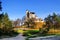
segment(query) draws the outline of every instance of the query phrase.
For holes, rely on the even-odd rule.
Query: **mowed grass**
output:
[[[18,29],[14,29],[15,31],[19,33],[23,33],[29,30],[37,30],[39,29],[35,29],[25,28],[20,29],[22,28]]]
[[[25,31],[21,30],[17,30],[18,33],[23,33]]]
[[[53,34],[60,35],[60,29],[50,29],[48,33],[49,34]],[[23,33],[29,30],[40,30],[38,29],[29,29],[29,28],[25,30],[21,29],[15,30],[16,32],[24,34]]]

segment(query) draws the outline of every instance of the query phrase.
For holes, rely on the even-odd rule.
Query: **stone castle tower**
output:
[[[36,16],[34,12],[29,12],[31,11],[26,10],[26,19],[31,18],[35,18]]]
[[[29,17],[29,12],[30,11],[26,10],[26,19],[30,18]]]

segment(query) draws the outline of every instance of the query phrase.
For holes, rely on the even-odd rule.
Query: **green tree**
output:
[[[55,22],[54,23],[54,27],[60,29],[60,16],[58,15],[57,15],[54,20]]]
[[[46,23],[46,25],[49,29],[50,28],[54,25],[51,24],[53,24],[52,20],[52,16],[50,15],[48,15],[48,17],[44,19]]]
[[[60,27],[60,17],[55,13],[52,14],[54,15],[49,15],[49,16],[45,18],[46,26],[49,28],[55,28],[53,29],[58,28]]]
[[[2,22],[4,14],[2,14],[4,13],[0,14],[0,28],[2,28],[3,20]]]
[[[54,28],[55,30],[55,26],[58,24],[56,24],[57,22],[56,18],[57,20],[57,16],[54,12],[53,15],[48,15],[44,20],[46,24],[42,26],[44,27],[41,29],[40,30],[40,34],[44,34],[48,33],[49,29]]]
[[[7,13],[5,13],[3,18],[3,22],[4,26],[8,27],[7,26],[9,27],[10,24],[9,23],[11,22],[9,18]]]
[[[3,31],[2,32],[4,33],[9,30],[12,30],[9,28],[12,28],[12,23],[9,18],[7,13],[4,14],[3,12],[1,15],[0,13],[0,27]]]
[[[8,31],[11,27],[12,29],[12,23],[9,18],[7,13],[5,13],[3,19],[3,27],[4,31]]]
[[[2,11],[2,8],[1,4],[2,2],[0,0],[0,11]]]

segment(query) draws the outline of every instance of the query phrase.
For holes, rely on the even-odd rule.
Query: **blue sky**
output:
[[[60,0],[1,0],[2,2],[3,12],[7,12],[9,16],[9,18],[12,20],[16,20],[14,19],[20,18],[20,19],[25,15],[27,15],[25,13],[27,9],[30,11],[36,12],[34,13],[40,18],[44,18],[50,14],[53,14],[51,13],[56,12],[56,14],[60,14]]]

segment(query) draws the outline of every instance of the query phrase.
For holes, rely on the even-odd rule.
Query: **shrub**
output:
[[[31,35],[36,34],[40,32],[37,30],[28,30],[28,33],[33,34]]]
[[[26,32],[25,33],[24,31],[23,36],[29,36],[30,33]]]
[[[19,34],[20,33],[18,33],[13,30],[5,34],[8,34],[10,36],[15,36]]]
[[[20,33],[18,33],[13,30],[4,30],[0,28],[0,37],[5,36],[14,37],[12,36],[16,36]]]

